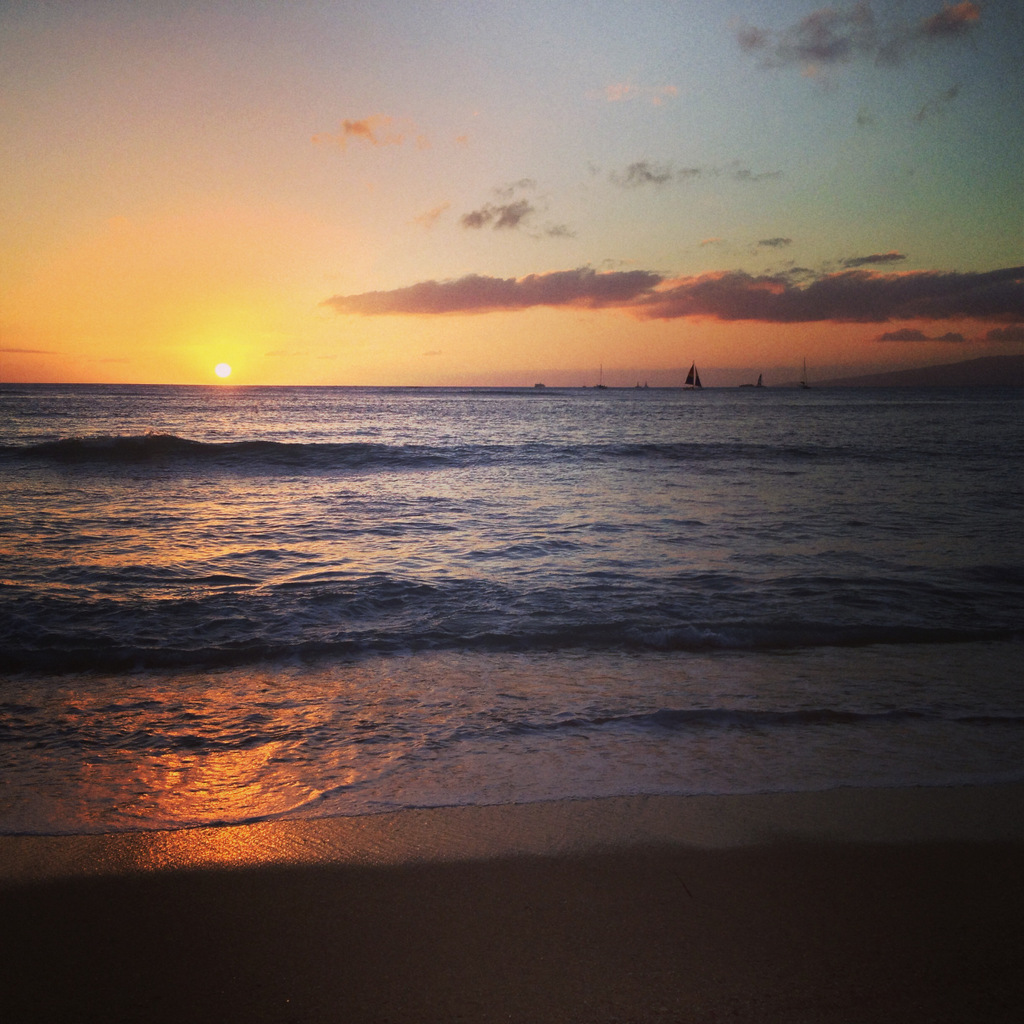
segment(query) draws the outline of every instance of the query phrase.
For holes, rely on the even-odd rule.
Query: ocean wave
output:
[[[54,756],[116,750],[120,756],[215,755],[274,748],[283,759],[307,756],[310,745],[353,751],[395,741],[397,709],[378,718],[356,704],[335,709],[326,733],[289,707],[272,708],[226,721],[215,706],[194,715],[172,700],[142,706],[127,701],[80,711],[70,706],[59,720],[52,720],[45,708],[0,701],[0,745],[27,747]],[[876,733],[890,728],[923,732],[944,727],[981,730],[1018,729],[1024,724],[1024,715],[926,707],[870,708],[815,707],[786,709],[727,707],[664,708],[616,713],[567,711],[538,717],[498,704],[484,716],[454,711],[449,718],[424,726],[420,740],[410,739],[409,757],[421,743],[435,752],[486,742],[494,750],[509,741],[518,743],[565,734],[601,738],[645,735],[654,740],[683,735],[703,736],[729,734],[797,734],[807,730],[836,730],[852,741],[859,731]],[[403,724],[397,733],[409,735]]]
[[[260,440],[204,442],[166,434],[147,434],[131,436],[100,436],[67,438],[20,447],[0,446],[0,455],[8,460],[37,461],[72,467],[156,466],[185,469],[197,466],[258,474],[305,471],[316,473],[368,467],[389,467],[394,468],[449,464],[465,456],[461,449],[408,445],[391,445],[369,442],[327,443],[300,443]]]
[[[108,597],[82,603],[62,595],[38,596],[11,593],[0,609],[0,637],[6,672],[63,673],[84,671],[127,672],[150,669],[240,666],[287,659],[351,659],[420,651],[454,651],[492,653],[537,653],[563,651],[650,653],[764,652],[881,645],[946,644],[1021,638],[1020,627],[923,625],[876,622],[849,624],[819,621],[730,619],[654,624],[623,614],[623,609],[600,611],[582,598],[575,604],[542,596],[517,595],[496,584],[462,581],[441,585],[381,576],[376,579],[312,586],[213,589],[205,595],[145,601]]]
[[[943,722],[971,726],[1011,726],[1024,724],[1024,716],[1009,714],[989,714],[942,712],[934,709],[896,708],[881,710],[850,710],[822,707],[788,710],[746,709],[714,707],[700,708],[661,709],[639,713],[575,715],[548,721],[521,721],[495,726],[489,733],[497,731],[518,735],[566,730],[613,729],[628,728],[643,731],[770,730],[824,726],[849,727]],[[460,738],[469,738],[472,730],[467,727]]]
[[[652,462],[684,465],[748,463],[760,466],[831,460],[884,459],[886,455],[873,449],[861,452],[852,446],[838,448],[732,442],[625,443],[552,443],[537,441],[503,444],[391,444],[375,442],[290,442],[269,440],[201,441],[169,434],[148,433],[137,435],[103,435],[70,437],[26,445],[0,445],[0,463],[38,462],[65,467],[111,469],[121,467],[189,470],[196,467],[246,474],[309,473],[517,464],[606,462],[611,463]]]

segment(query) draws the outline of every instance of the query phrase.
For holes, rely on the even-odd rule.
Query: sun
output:
[[[225,363],[220,363],[215,366],[214,371],[219,378],[226,378],[232,373],[231,366]]]

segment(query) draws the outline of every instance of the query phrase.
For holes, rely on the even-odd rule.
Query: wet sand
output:
[[[670,1021],[1018,1021],[1024,997],[1024,786],[939,790],[847,790],[824,794],[714,798],[644,798],[446,810],[172,833],[82,837],[0,837],[1,993],[7,1021],[553,1022]]]

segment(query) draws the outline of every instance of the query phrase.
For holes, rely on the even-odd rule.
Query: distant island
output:
[[[1024,355],[982,357],[956,363],[935,365],[926,367],[814,382],[815,386],[830,387],[853,387],[864,386],[957,387],[1024,386]]]

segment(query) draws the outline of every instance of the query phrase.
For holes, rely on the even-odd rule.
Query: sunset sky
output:
[[[594,384],[677,384],[695,359],[707,384],[734,384],[763,372],[768,383],[795,379],[803,359],[818,378],[1022,351],[1024,330],[1024,9],[1019,0],[836,3],[748,0],[381,0],[377,2],[14,0],[0,4],[0,276],[0,381],[215,383],[215,365],[229,363],[235,384]]]

